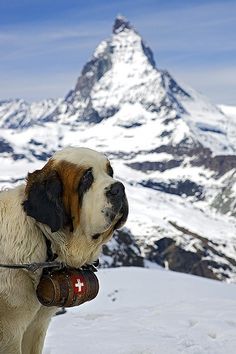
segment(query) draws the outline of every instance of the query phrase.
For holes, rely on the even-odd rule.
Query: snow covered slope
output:
[[[236,346],[235,330],[236,326],[236,286],[187,275],[183,275],[157,269],[143,269],[131,267],[98,271],[101,288],[97,298],[91,302],[70,310],[65,315],[54,317],[49,328],[45,344],[44,354],[108,354],[112,353],[127,354],[176,354],[180,353],[189,354],[234,354]]]
[[[102,261],[103,266],[158,264],[171,269],[221,280],[234,281],[236,272],[236,237],[235,233],[236,197],[236,124],[233,118],[228,117],[223,108],[214,106],[203,96],[194,90],[176,82],[168,72],[157,67],[151,50],[131,24],[124,17],[116,17],[111,37],[99,44],[90,60],[85,65],[78,79],[74,89],[69,91],[65,98],[57,101],[46,101],[30,105],[21,100],[0,103],[0,186],[7,187],[23,181],[28,171],[41,167],[54,151],[68,145],[86,146],[104,152],[111,160],[117,177],[125,183],[130,204],[130,214],[126,229],[116,234],[115,238],[104,250]]]
[[[45,117],[55,110],[55,107],[59,104],[60,100],[54,100],[50,99],[39,102],[35,102],[30,104],[25,101],[21,99],[14,100],[10,100],[0,101],[0,127],[3,128],[19,129],[23,128],[27,128],[35,124],[39,124],[42,118],[46,119]]]
[[[232,118],[235,119],[236,119],[236,106],[223,105],[219,105],[219,107],[223,113],[227,115],[227,116]]]
[[[220,110],[228,117],[229,117],[228,122],[228,134],[233,145],[236,146],[236,106],[223,105],[219,105]]]

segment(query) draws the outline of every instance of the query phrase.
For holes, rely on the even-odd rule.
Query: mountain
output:
[[[221,107],[214,106],[201,94],[192,89],[176,82],[168,72],[157,67],[151,50],[139,34],[125,18],[120,16],[115,19],[112,36],[99,44],[90,60],[85,64],[74,88],[70,90],[64,99],[52,100],[29,104],[21,100],[0,102],[0,162],[2,167],[0,182],[3,187],[22,182],[27,172],[40,167],[55,150],[67,145],[80,145],[96,149],[105,153],[112,161],[116,174],[126,185],[130,206],[130,215],[126,228],[117,232],[111,243],[104,247],[104,252],[101,262],[104,267],[126,265],[133,265],[150,267],[157,264],[173,270],[190,273],[215,279],[235,281],[236,259],[235,213],[236,181],[235,169],[236,165],[236,121]]]
[[[21,99],[14,100],[10,100],[0,101],[0,128],[19,129],[28,128],[35,124],[39,124],[41,120],[45,119],[45,116],[49,115],[54,111],[60,100],[56,100],[50,99],[39,102],[37,102],[30,104],[25,101]]]

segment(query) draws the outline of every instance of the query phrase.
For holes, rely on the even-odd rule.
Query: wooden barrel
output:
[[[89,301],[93,299],[97,296],[99,289],[99,284],[98,280],[96,276],[93,271],[87,270],[82,270],[65,268],[65,269],[54,271],[52,271],[48,274],[43,274],[41,278],[36,291],[38,299],[42,305],[47,306],[70,307],[77,306],[85,302]]]

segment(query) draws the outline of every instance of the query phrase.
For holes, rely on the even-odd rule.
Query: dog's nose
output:
[[[107,192],[107,196],[114,197],[123,197],[125,194],[125,190],[124,185],[120,182],[114,182],[116,183],[112,184],[110,188]]]

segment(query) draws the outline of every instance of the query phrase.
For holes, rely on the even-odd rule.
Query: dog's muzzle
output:
[[[117,220],[114,229],[117,229],[123,226],[123,225],[126,221],[128,216],[128,210],[129,212],[127,197],[126,199],[125,189],[124,185],[120,182],[116,182],[110,186],[109,190],[106,191],[106,196],[108,201],[111,205],[111,208],[108,214],[109,222],[112,223],[116,218]]]

